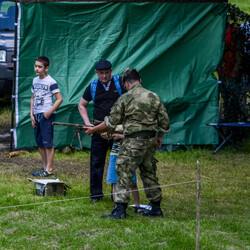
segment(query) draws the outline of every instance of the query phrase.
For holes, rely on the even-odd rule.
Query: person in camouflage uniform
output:
[[[164,106],[157,94],[143,88],[141,84],[141,80],[138,72],[134,69],[128,67],[123,74],[123,81],[128,91],[119,98],[113,106],[111,110],[110,116],[106,116],[103,123],[91,128],[87,127],[85,133],[90,135],[95,132],[109,128],[115,128],[116,125],[123,124],[123,133],[125,137],[123,142],[116,162],[117,166],[117,183],[115,199],[118,207],[110,214],[102,218],[122,219],[126,218],[126,208],[129,201],[131,184],[134,171],[139,167],[140,171],[140,175],[144,186],[146,195],[152,206],[152,210],[143,214],[146,216],[163,216],[160,206],[162,195],[156,175],[156,165],[155,152],[162,144],[162,138],[163,134],[168,132],[170,128],[168,115]]]

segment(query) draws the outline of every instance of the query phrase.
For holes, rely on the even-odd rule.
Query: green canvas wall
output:
[[[35,58],[40,55],[49,56],[51,63],[49,73],[58,83],[64,100],[57,113],[56,121],[71,123],[83,123],[77,107],[84,90],[91,81],[96,78],[94,66],[99,59],[105,58],[111,61],[113,65],[113,73],[121,75],[126,67],[135,67],[141,75],[143,86],[157,93],[165,104],[170,118],[171,126],[171,132],[164,136],[163,143],[168,144],[217,144],[218,136],[214,129],[205,125],[210,122],[217,122],[218,112],[218,91],[217,82],[213,74],[222,55],[227,8],[227,4],[217,3],[151,3],[86,2],[78,3],[66,2],[60,3],[24,3],[18,4],[19,9],[18,30],[18,60],[16,88],[16,116],[17,126],[15,132],[15,148],[36,146],[29,114],[32,80],[35,76],[33,67]],[[56,147],[69,145],[73,137],[74,127],[55,126],[54,143]],[[90,137],[82,134],[82,143],[84,147],[90,147]],[[90,117],[92,117],[92,102],[89,106]],[[78,144],[76,139],[74,145]]]

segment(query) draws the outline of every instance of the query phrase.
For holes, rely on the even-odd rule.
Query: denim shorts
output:
[[[116,161],[117,155],[110,155],[109,166],[108,165],[107,177],[106,181],[109,183],[111,183],[116,184],[117,179],[116,168]],[[136,181],[137,183],[136,172],[134,172],[133,179],[132,178],[132,183],[136,183]]]
[[[54,122],[55,118],[55,114],[52,114],[49,119],[47,119],[45,118],[43,113],[39,113],[34,115],[36,123],[36,126],[34,130],[35,138],[36,142],[38,147],[42,147],[49,148],[53,147],[53,127],[52,122]]]

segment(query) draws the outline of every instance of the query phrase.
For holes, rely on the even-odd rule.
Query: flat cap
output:
[[[110,69],[112,66],[110,62],[104,59],[102,59],[96,64],[95,69],[97,70]]]

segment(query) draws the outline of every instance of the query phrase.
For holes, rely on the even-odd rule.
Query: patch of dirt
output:
[[[25,154],[21,154],[10,158],[8,156],[8,152],[4,151],[5,150],[0,150],[0,165],[5,166],[7,166],[15,168],[19,168],[26,173],[30,173],[31,171],[35,171],[39,170],[42,166],[42,161],[40,155],[32,156],[28,156],[29,153]],[[72,161],[69,156],[69,158],[68,159],[58,160],[59,159],[54,160],[54,173],[53,178],[58,178],[61,176],[77,176],[88,177],[89,173],[89,163],[87,162]]]
[[[11,136],[8,128],[4,128],[0,126],[0,164],[6,167],[8,166],[14,168],[19,168],[26,173],[33,171],[39,170],[42,166],[42,161],[40,156],[28,157],[27,158],[27,154],[22,154],[9,158],[8,154],[10,150],[10,144]],[[72,161],[69,156],[69,159],[59,160],[54,160],[54,173],[53,178],[57,178],[59,174],[62,176],[66,176],[70,173],[71,176],[81,175],[83,177],[89,175],[89,163],[87,162]],[[22,149],[29,152],[33,152],[38,150],[35,148],[26,148]],[[15,149],[12,150],[15,151]]]
[[[0,171],[4,171],[10,175],[17,174],[21,178],[25,179],[30,178],[34,179],[36,178],[29,173],[32,171],[36,171],[42,168],[42,160],[40,154],[33,155],[29,155],[29,153],[23,154],[18,155],[11,158],[8,157],[8,153],[10,152],[10,141],[11,137],[10,132],[10,128],[3,127],[0,123]],[[90,169],[89,157],[83,161],[75,160],[71,159],[70,154],[66,154],[69,155],[63,159],[54,159],[53,174],[51,177],[52,179],[59,178],[67,182],[68,182],[69,186],[73,185],[74,181],[78,179],[89,182],[89,167]],[[19,150],[24,150],[30,152],[36,152],[38,148],[34,147],[32,148],[25,148]],[[106,165],[104,172],[105,176],[106,176],[107,167]],[[14,148],[14,142],[13,145],[13,151],[17,151]]]
[[[6,155],[9,154],[0,149],[0,172],[4,170],[6,174],[14,175],[18,174],[17,175],[21,178],[27,179],[28,178],[35,179],[38,177],[31,176],[30,172],[39,170],[42,166],[42,161],[40,155],[33,155],[31,156],[27,154],[21,154],[17,156],[10,158]],[[81,179],[85,181],[89,179],[89,162],[73,161],[69,158],[61,160],[56,159],[54,160],[53,173],[51,177],[53,179],[59,178],[67,182],[70,186],[74,183],[73,179]]]

